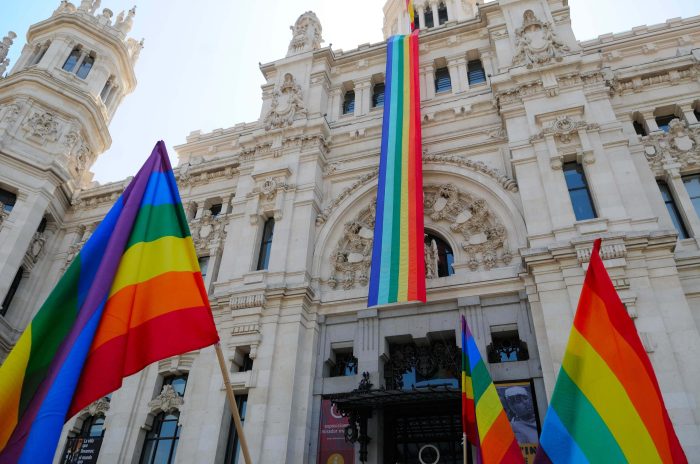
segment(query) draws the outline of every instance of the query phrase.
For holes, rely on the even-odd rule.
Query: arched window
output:
[[[424,242],[426,249],[426,261],[427,275],[430,276],[432,272],[434,277],[446,277],[454,274],[453,264],[454,260],[453,252],[448,243],[436,234],[426,229],[424,236]]]
[[[81,51],[81,47],[75,47],[72,51],[67,59],[64,64],[62,69],[67,71],[72,72],[76,65],[80,57]]]
[[[161,412],[155,418],[151,429],[146,436],[140,462],[142,464],[170,464],[174,461],[181,428],[179,424],[179,411],[174,411],[169,413]]]
[[[80,433],[80,437],[103,437],[105,432],[105,416],[101,415],[90,416],[86,418],[83,422]]]
[[[420,29],[420,24],[419,15],[418,11],[414,9],[414,29]]]
[[[90,71],[93,66],[95,59],[94,55],[90,54],[85,57],[78,70],[76,74],[78,78],[84,79],[87,77]]]
[[[270,256],[274,230],[275,221],[274,218],[268,218],[265,222],[261,239],[258,261],[257,266],[257,270],[267,270],[268,268]]]
[[[354,90],[347,90],[344,95],[342,108],[342,112],[344,115],[354,113],[355,105],[355,94]]]
[[[438,6],[438,21],[439,25],[445,24],[448,20],[448,15],[447,8],[444,2],[441,2]]]
[[[425,27],[425,28],[429,28],[434,27],[434,20],[432,10],[431,8],[427,8],[424,13]]]

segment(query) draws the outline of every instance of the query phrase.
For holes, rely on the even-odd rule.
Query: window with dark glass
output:
[[[5,316],[18,290],[22,280],[24,272],[24,268],[20,267],[16,273],[0,308],[0,316]]]
[[[147,433],[140,461],[141,464],[170,464],[174,462],[181,429],[179,423],[179,412],[175,411],[169,413],[161,412],[154,419],[152,427]]]
[[[257,266],[257,270],[264,270],[268,269],[274,230],[275,223],[274,218],[270,218],[265,221],[261,241]]]
[[[655,118],[655,120],[659,129],[665,132],[669,132],[669,126],[670,122],[674,119],[677,119],[677,116],[673,115],[660,116]]]
[[[677,230],[679,239],[685,239],[689,237],[688,233],[681,215],[669,188],[665,182],[661,181],[657,181],[661,194],[669,214],[676,230]]]
[[[101,415],[90,416],[84,419],[79,433],[75,436],[68,437],[66,441],[66,446],[61,461],[62,464],[73,464],[82,462],[86,462],[90,459],[94,462],[98,457],[105,431],[105,416]]]
[[[384,107],[385,87],[385,83],[378,83],[373,86],[372,101],[372,107]]]
[[[221,213],[222,209],[222,204],[220,203],[216,203],[218,204],[214,204],[209,208],[209,212],[210,210],[212,216],[217,216]]]
[[[433,389],[448,387],[459,388],[459,380],[461,376],[461,349],[456,345],[454,336],[429,337],[418,343],[414,342],[402,343],[389,343],[389,359],[384,366],[384,374],[385,386],[387,390],[412,390],[424,388]]]
[[[448,20],[448,15],[447,8],[445,4],[446,3],[441,2],[438,6],[438,21],[439,25],[445,24]]]
[[[233,419],[231,419],[230,423],[226,449],[224,460],[224,464],[237,464],[243,462],[243,460],[240,455],[240,445],[237,431]],[[236,395],[235,400],[239,412],[241,423],[244,427],[247,410],[247,395]]]
[[[424,13],[425,27],[426,28],[430,28],[434,27],[434,20],[432,10],[431,8],[427,8]]]
[[[683,177],[683,181],[687,191],[689,195],[694,208],[697,214],[700,215],[700,174],[695,174],[697,175],[685,176]]]
[[[349,114],[354,113],[355,105],[355,94],[354,90],[349,90],[345,92],[343,100],[342,111],[343,114]]]
[[[470,86],[480,84],[486,82],[486,75],[481,60],[470,60],[467,65],[468,71],[468,82]]]
[[[48,222],[46,217],[43,217],[37,229],[37,232],[42,233],[45,231],[47,223]]]
[[[694,110],[694,114],[699,123],[700,121],[700,104],[698,104]]]
[[[335,363],[330,366],[330,377],[353,376],[357,374],[358,362],[357,358],[354,355],[352,349],[340,349],[338,350],[334,350]]]
[[[85,79],[88,75],[93,66],[95,59],[93,55],[87,55],[82,62],[76,74],[80,79]]]
[[[414,29],[420,29],[420,26],[419,15],[418,11],[414,10]]]
[[[185,391],[187,383],[187,378],[188,378],[187,374],[182,374],[178,375],[169,376],[165,377],[163,381],[163,386],[167,385],[171,385],[176,393],[177,393],[181,396],[184,396]]]
[[[201,273],[203,278],[207,276],[208,266],[210,258],[209,256],[203,256],[198,258],[198,261]]]
[[[526,342],[520,340],[517,324],[506,324],[491,327],[491,335],[492,343],[487,346],[487,356],[489,363],[500,363],[527,360],[529,359],[529,354]]]
[[[564,164],[563,169],[567,186],[574,211],[577,221],[595,218],[597,217],[582,165],[574,162]]]
[[[431,253],[437,254],[437,261],[436,265],[437,277],[446,277],[454,274],[453,264],[454,262],[454,257],[453,252],[448,243],[438,236],[428,231],[424,235],[424,244],[431,249]],[[429,266],[435,263],[428,263]],[[426,257],[429,257],[428,253],[426,253]]]
[[[250,355],[250,345],[246,346],[242,346],[236,347],[235,352],[232,363],[234,372],[247,372],[253,370],[254,359]]]
[[[436,93],[446,92],[451,90],[451,83],[449,71],[447,67],[442,67],[435,70],[435,89]]]
[[[646,130],[643,124],[636,120],[634,121],[633,122],[633,126],[636,134],[640,135],[641,136],[646,136],[647,134]]]
[[[80,47],[75,47],[71,52],[64,64],[62,69],[67,71],[72,72],[76,65],[80,57],[81,51]]]
[[[7,212],[11,212],[14,207],[17,198],[16,194],[0,188],[0,203],[2,203],[2,208]]]

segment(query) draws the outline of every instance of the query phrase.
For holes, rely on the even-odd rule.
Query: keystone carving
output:
[[[203,210],[201,218],[191,220],[189,224],[192,238],[196,249],[198,253],[206,251],[223,243],[226,237],[225,218],[226,214],[220,214],[214,217],[210,210]]]
[[[110,402],[107,397],[103,397],[98,400],[92,403],[82,410],[82,411],[90,416],[105,415],[110,408]]]
[[[569,47],[562,42],[557,36],[551,23],[538,19],[535,15],[533,11],[528,9],[524,12],[522,26],[515,31],[516,37],[516,47],[515,54],[512,61],[513,65],[525,63],[529,69],[535,64],[545,64],[553,60],[562,61],[561,53],[569,51]]]
[[[690,168],[695,168],[700,165],[700,127],[687,128],[679,119],[674,119],[669,123],[669,132],[654,133],[642,139],[647,160],[652,170],[657,174],[663,173],[664,169],[670,169],[678,167],[682,170]]]
[[[293,37],[289,45],[287,56],[319,49],[323,40],[321,35],[322,29],[320,22],[314,12],[308,11],[300,16],[297,20],[294,26],[289,26],[293,33]]]
[[[161,411],[167,413],[177,410],[179,411],[184,403],[183,399],[174,389],[171,385],[164,385],[161,392],[158,396],[148,403],[148,406],[152,414],[157,414]]]
[[[306,116],[306,110],[303,101],[302,91],[299,85],[295,81],[292,75],[288,73],[284,77],[284,81],[272,94],[272,101],[270,109],[264,120],[265,129],[268,130],[275,128],[280,128],[291,125],[297,116]]]
[[[568,116],[558,116],[550,126],[543,129],[540,133],[529,138],[531,143],[542,139],[546,136],[551,135],[559,139],[562,143],[567,144],[572,142],[572,136],[578,133],[579,130],[593,130],[599,128],[599,124],[589,124],[584,121],[575,121]]]

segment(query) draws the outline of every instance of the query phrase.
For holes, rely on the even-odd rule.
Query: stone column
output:
[[[424,6],[422,6],[418,9],[419,21],[419,25],[421,29],[425,29],[426,28],[425,19],[425,10]]]
[[[683,113],[684,117],[687,122],[689,126],[692,125],[698,124],[698,120],[693,109],[691,104],[684,104],[680,106]]]
[[[62,37],[56,37],[51,43],[43,58],[40,63],[37,64],[37,67],[43,69],[51,69],[55,67],[61,68],[66,59],[72,50],[72,45],[70,41]]]
[[[449,71],[451,83],[451,90],[454,95],[468,89],[468,84],[463,80],[463,76],[466,76],[466,61],[462,54],[460,54],[447,58],[448,69]]]
[[[355,89],[355,108],[354,115],[359,116],[366,115],[369,111],[371,104],[371,78],[364,78],[356,80],[354,83]]]
[[[557,148],[556,142],[551,134],[545,137],[545,139],[548,150],[546,153],[540,152],[537,154],[542,181],[545,191],[545,195],[550,211],[550,215],[552,219],[552,227],[555,230],[571,226],[576,220],[568,190],[564,176],[562,172],[562,160]]]
[[[436,27],[439,25],[438,4],[436,0],[432,0],[430,4],[430,7],[432,11],[433,15],[433,26]]]
[[[339,119],[341,106],[342,88],[337,87],[330,90],[330,99],[329,97],[330,105],[329,111],[328,113],[330,121],[336,121]]]
[[[433,63],[427,65],[421,66],[420,70],[421,82],[421,91],[422,99],[431,99],[435,97],[434,69]]]
[[[653,114],[653,111],[643,111],[645,112],[641,113],[646,123],[648,132],[650,133],[655,132],[660,130],[655,120],[655,118]]]

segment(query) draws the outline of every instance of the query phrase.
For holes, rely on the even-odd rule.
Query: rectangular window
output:
[[[694,114],[699,123],[700,121],[700,103],[699,106],[698,104],[694,110]]]
[[[484,69],[481,60],[472,60],[467,63],[468,73],[468,82],[470,86],[485,83],[486,81],[486,77]]]
[[[666,116],[660,116],[655,118],[656,123],[660,130],[667,132],[669,131],[669,125],[672,120],[678,118],[674,115],[668,115]]]
[[[487,346],[487,356],[489,363],[501,363],[517,361],[528,360],[529,356],[527,345],[524,341],[520,340],[517,324],[504,324],[490,327],[492,343]]]
[[[418,30],[420,27],[419,15],[418,11],[414,10],[414,29]]]
[[[447,67],[440,67],[435,72],[435,89],[436,93],[447,92],[451,90],[451,81],[449,71]]]
[[[385,87],[385,83],[378,83],[373,86],[372,103],[372,107],[384,107]]]
[[[201,273],[203,278],[205,278],[207,274],[210,257],[208,256],[198,257],[198,261]]]
[[[141,464],[169,464],[174,463],[181,430],[181,425],[179,425],[179,411],[175,410],[167,413],[162,411],[154,418],[152,428],[146,435],[140,461]]]
[[[349,90],[345,92],[343,101],[342,110],[343,115],[350,114],[354,113],[355,105],[355,94],[354,90]]]
[[[233,372],[247,372],[252,370],[254,362],[254,360],[250,355],[251,347],[248,345],[244,346],[239,346],[235,348],[234,356],[232,362]]]
[[[694,208],[697,214],[700,215],[700,174],[695,174],[697,175],[685,176],[682,178],[685,186]]]
[[[238,464],[244,461],[240,455],[240,445],[237,432],[233,418],[231,418],[226,450],[224,461],[224,464]],[[242,426],[245,426],[245,421],[247,409],[247,395],[236,395],[236,404],[238,408]]]
[[[445,24],[448,20],[448,14],[446,5],[444,3],[440,3],[438,6],[438,21],[440,25]]]
[[[17,196],[13,193],[6,190],[0,188],[0,203],[3,205],[1,206],[8,214],[13,208],[16,203]]]
[[[596,218],[597,217],[590,192],[582,166],[577,163],[573,162],[564,164],[563,169],[567,186],[574,211],[577,221]]]
[[[353,354],[352,347],[348,349],[344,349],[334,350],[335,363],[330,368],[330,377],[353,376],[357,374],[358,360]]]
[[[668,186],[664,181],[657,181],[663,199],[674,226],[677,230],[679,239],[685,239],[689,237],[689,235],[683,221],[682,217]]]
[[[72,72],[78,61],[80,56],[81,52],[79,48],[74,48],[65,62],[62,69],[69,72]]]
[[[95,59],[93,55],[87,55],[84,59],[79,68],[76,74],[80,79],[85,79],[88,75],[93,66]]]
[[[434,27],[434,20],[432,10],[431,8],[427,8],[424,13],[425,27],[426,28],[430,28]]]
[[[20,267],[14,277],[10,287],[3,301],[2,306],[0,306],[0,316],[5,316],[20,285],[23,277],[24,272],[24,268]]]
[[[257,270],[267,270],[268,268],[275,223],[274,218],[269,218],[265,222],[261,239],[258,262],[257,265]]]
[[[636,134],[640,135],[641,136],[646,136],[647,134],[646,130],[643,124],[637,121],[633,121],[633,126]]]

